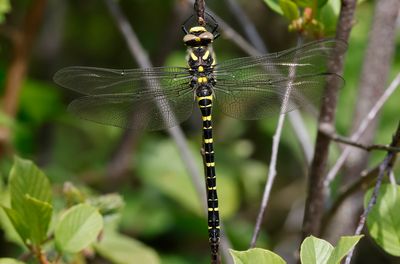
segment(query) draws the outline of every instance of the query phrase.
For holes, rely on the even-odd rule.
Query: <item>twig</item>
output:
[[[273,139],[272,152],[269,167],[268,173],[267,180],[264,191],[261,204],[256,223],[253,233],[250,246],[251,248],[255,247],[255,246],[261,227],[272,188],[276,175],[276,167],[278,152],[279,144],[285,118],[285,114],[289,100],[290,100],[290,94],[292,90],[292,84],[289,80],[281,108],[281,112]],[[293,69],[289,71],[292,78],[296,75],[296,69],[294,66]],[[297,46],[301,46],[302,40],[299,36]]]
[[[385,172],[389,172],[392,170],[393,162],[393,157],[396,156],[396,153],[389,151],[383,162],[379,165],[379,171],[376,184],[373,190],[372,196],[368,203],[367,207],[365,208],[363,213],[360,217],[360,219],[354,235],[360,235],[365,224],[366,219],[373,206],[376,202],[378,195],[379,189],[381,185]],[[392,141],[391,146],[398,146],[400,143],[400,121]],[[354,247],[347,256],[344,264],[350,264],[353,255]]]
[[[46,5],[47,0],[38,0],[32,2],[30,6],[21,29],[16,29],[6,30],[11,38],[13,46],[13,57],[7,72],[5,84],[5,91],[2,105],[4,113],[10,117],[14,117],[17,112],[21,87],[26,75],[31,50],[33,46],[35,38],[40,27]],[[9,127],[2,126],[0,130],[0,154],[3,154],[9,145],[10,135]]]
[[[246,36],[249,40],[252,45],[261,53],[264,54],[268,52],[264,43],[262,39],[258,33],[254,25],[250,20],[249,18],[243,10],[239,5],[236,0],[225,0],[229,8],[234,15],[236,20],[242,27]]]
[[[325,201],[323,185],[324,181],[324,174],[328,157],[328,151],[331,140],[321,132],[318,131],[313,160],[310,170],[308,186],[308,192],[306,202],[302,231],[303,239],[311,234],[318,235],[320,230],[324,204]],[[324,98],[321,108],[319,120],[319,125],[326,124],[333,125],[335,120],[335,113],[337,102],[337,97],[340,83],[337,81],[328,81],[325,91]],[[354,12],[356,5],[356,0],[341,0],[341,7],[336,34],[336,38],[344,41],[348,40],[353,23]],[[328,68],[330,72],[342,73],[345,50],[335,50],[335,58],[329,63]]]
[[[400,152],[400,148],[389,146],[391,145],[371,144],[370,145],[359,143],[354,141],[349,138],[341,136],[335,133],[333,134],[326,133],[326,135],[330,137],[332,140],[359,148],[364,150],[368,152],[374,150],[379,150],[396,152]]]
[[[359,126],[355,133],[349,138],[353,141],[358,141],[361,137],[371,121],[374,119],[384,104],[390,97],[394,92],[400,84],[400,73],[398,73],[389,86],[377,101],[375,105],[371,109]],[[324,182],[324,188],[328,188],[330,184],[333,180],[351,152],[351,147],[346,147],[334,165],[328,173]]]
[[[197,16],[198,22],[199,25],[204,26],[206,23],[204,14],[205,12],[205,0],[195,0],[194,6],[195,12]]]
[[[367,171],[362,172],[358,180],[354,182],[340,192],[337,198],[334,203],[326,213],[323,219],[323,228],[321,232],[323,233],[325,232],[325,228],[329,226],[329,221],[333,220],[333,217],[337,211],[346,199],[353,194],[360,190],[366,189],[377,177],[379,173],[379,169],[380,165],[379,165]],[[398,131],[393,138],[392,142],[390,146],[396,148],[400,148],[400,134]],[[397,155],[393,155],[389,161],[389,166],[392,167],[396,161]],[[399,125],[400,128],[400,122]]]

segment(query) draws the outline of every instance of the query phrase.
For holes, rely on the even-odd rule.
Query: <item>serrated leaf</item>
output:
[[[293,1],[289,0],[280,0],[279,3],[280,7],[283,12],[283,15],[290,21],[292,21],[298,18],[299,16],[299,11],[297,5]]]
[[[340,264],[341,261],[348,253],[359,241],[363,236],[364,235],[361,235],[357,236],[342,236],[339,241],[338,244],[333,251],[330,256],[327,263],[330,264]]]
[[[94,244],[95,250],[103,257],[109,260],[114,264],[124,264],[137,263],[156,264],[161,263],[159,257],[155,251],[138,241],[126,236],[112,232],[107,232],[99,243]]]
[[[367,225],[370,235],[379,246],[391,255],[400,256],[400,187],[387,184],[382,184],[379,193],[376,204],[372,208],[367,219]],[[367,205],[372,193],[373,189],[370,189],[366,194],[364,200],[365,207]]]
[[[103,227],[103,219],[97,209],[89,205],[84,204],[80,204],[70,208],[61,218],[55,230],[55,240],[57,249],[62,252],[68,252],[73,253],[81,251],[95,241]]]
[[[320,264],[327,263],[328,260],[330,256],[334,249],[334,247],[328,242],[322,239],[317,238],[313,236],[310,236],[305,239],[301,245],[300,253],[301,263],[306,264]]]
[[[275,12],[281,15],[283,15],[283,12],[279,4],[279,0],[264,0],[264,1],[267,5],[270,8]]]
[[[23,206],[25,195],[28,195],[33,198],[47,203],[51,204],[52,200],[51,187],[50,183],[48,179],[43,172],[36,167],[31,161],[15,157],[13,166],[10,172],[9,180],[9,184],[11,199],[11,205],[13,209],[17,210]],[[25,212],[19,212],[23,214]],[[26,217],[30,217],[27,214]]]
[[[268,250],[263,249],[259,248],[255,248],[244,251],[237,251],[230,249],[229,250],[230,253],[233,258],[235,264],[247,264],[251,263],[264,264],[285,264],[286,262],[278,255]]]
[[[0,209],[0,225],[3,230],[4,231],[6,240],[14,243],[20,246],[24,246],[24,244],[21,237],[16,230],[13,224],[8,216],[5,211]],[[10,206],[10,199],[9,190],[7,189],[0,188],[0,208],[5,207],[9,208]]]
[[[10,258],[0,258],[0,264],[25,264],[25,262],[20,261],[16,259]]]

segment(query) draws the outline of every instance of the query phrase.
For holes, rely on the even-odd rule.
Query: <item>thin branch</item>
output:
[[[390,97],[394,92],[400,84],[400,73],[398,73],[389,86],[377,101],[376,103],[365,117],[354,134],[349,138],[353,141],[358,141],[361,137],[365,131],[369,124],[376,116],[379,112],[385,103]],[[341,154],[334,165],[328,173],[324,182],[324,188],[328,188],[330,184],[333,180],[342,166],[345,162],[347,158],[351,153],[352,149],[351,147],[346,147]]]
[[[18,108],[20,91],[27,72],[30,55],[37,33],[41,25],[42,20],[47,1],[45,0],[38,0],[32,2],[25,17],[23,25],[21,29],[5,28],[6,33],[10,36],[13,47],[13,56],[7,72],[4,91],[5,90],[2,107],[5,114],[12,118],[16,115]],[[10,135],[10,131],[8,127],[3,126],[0,130],[0,154],[4,153],[9,146]]]
[[[195,12],[197,16],[198,22],[199,25],[204,26],[206,23],[204,14],[205,12],[205,0],[195,0],[194,6]]]
[[[281,108],[281,112],[273,139],[272,152],[269,167],[268,173],[267,180],[264,191],[261,204],[256,223],[253,233],[250,246],[252,249],[255,245],[261,229],[261,224],[262,224],[272,188],[277,173],[276,168],[279,144],[285,118],[285,113],[290,99],[290,95],[292,90],[292,83],[288,82]],[[294,67],[290,71],[290,77],[294,77],[296,74],[296,68]],[[297,46],[301,46],[302,40],[299,36]]]
[[[363,214],[360,217],[360,219],[354,235],[360,235],[365,224],[366,219],[373,206],[376,203],[380,187],[385,173],[392,171],[393,161],[393,157],[395,157],[396,153],[389,151],[383,162],[379,165],[379,171],[375,187],[374,187],[372,195],[369,201],[367,206],[364,210]],[[392,141],[391,146],[398,146],[400,143],[400,121],[396,133]],[[344,264],[350,264],[353,255],[354,247],[347,256]]]
[[[252,45],[261,53],[264,54],[268,52],[266,47],[262,39],[253,23],[252,23],[247,15],[239,5],[236,0],[225,0],[226,4],[227,2],[228,7],[234,15],[236,20],[243,29],[246,36],[249,40]]]
[[[306,201],[302,231],[303,239],[311,234],[318,235],[320,231],[322,217],[325,200],[323,185],[324,179],[324,174],[329,152],[329,147],[331,140],[323,133],[318,131],[313,160],[310,170],[308,186],[308,193]],[[328,80],[324,95],[324,99],[321,108],[319,120],[319,127],[323,124],[329,124],[333,126],[335,119],[335,113],[337,102],[337,97],[340,85],[339,81],[332,80]],[[353,23],[353,19],[356,5],[356,0],[341,0],[341,7],[336,34],[336,38],[344,41],[348,40]],[[335,49],[335,58],[329,63],[328,68],[330,72],[342,73],[345,51]]]
[[[396,152],[400,152],[400,148],[389,146],[391,145],[372,144],[368,145],[357,142],[354,141],[349,138],[333,133],[334,134],[324,133],[328,136],[333,140],[340,143],[344,143],[344,144],[353,146],[364,150],[368,152],[372,151],[373,150],[379,150]]]
[[[323,218],[323,228],[321,232],[323,233],[325,232],[325,228],[329,226],[329,222],[333,219],[333,217],[346,199],[358,191],[367,189],[378,176],[379,172],[380,165],[379,165],[369,170],[362,172],[358,180],[354,182],[345,188],[339,193],[338,197],[330,208],[326,213]],[[400,129],[398,128],[396,133],[393,138],[390,146],[394,148],[400,148]],[[397,155],[393,155],[389,161],[389,166],[393,167],[397,157]],[[400,128],[400,122],[399,125]]]

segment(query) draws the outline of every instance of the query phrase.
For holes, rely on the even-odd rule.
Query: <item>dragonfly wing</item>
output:
[[[294,73],[294,68],[297,75],[306,75],[327,72],[327,63],[332,56],[332,52],[335,48],[340,50],[348,48],[347,47],[346,43],[340,40],[334,39],[326,39],[322,40],[311,42],[303,46],[283,51],[277,53],[273,53],[255,57],[246,57],[229,60],[220,64],[216,65],[215,72],[218,79],[239,78],[248,78],[255,72],[259,72],[268,73],[269,78],[275,78],[279,79],[283,76],[287,76]]]
[[[245,81],[218,81],[214,89],[216,100],[216,104],[219,109],[227,115],[239,119],[249,120],[260,119],[280,112],[285,113],[293,110],[308,104],[316,105],[321,101],[323,88],[327,81],[334,79],[342,82],[343,80],[339,75],[333,74],[317,74],[313,75],[306,75],[289,78],[284,78],[275,80],[267,79],[267,76],[262,77]],[[286,97],[288,98],[286,105],[282,108],[283,103]]]
[[[138,130],[158,130],[175,126],[187,119],[191,115],[193,108],[194,98],[192,90],[186,89],[185,93],[182,92],[179,96],[174,97],[162,95],[156,96],[137,97],[124,94],[113,94],[86,96],[74,100],[69,106],[68,110],[81,118],[103,124],[124,128]]]
[[[326,82],[332,79],[337,79],[342,82],[342,78],[336,74],[327,72],[327,64],[332,55],[333,48],[346,49],[345,42],[331,39],[326,40],[315,41],[300,47],[280,52],[257,57],[248,57],[230,60],[216,66],[215,72],[217,82],[215,86],[216,103],[223,112],[230,116],[241,119],[259,119],[269,115],[281,112],[281,107],[286,94],[287,88],[290,87],[290,99],[286,107],[282,112],[287,112],[307,104],[317,104],[321,99]]]
[[[137,69],[125,70],[101,68],[77,66],[60,69],[54,76],[54,81],[62,87],[87,95],[116,94],[122,93],[139,94],[145,95],[150,94],[158,95],[176,91],[177,87],[182,81],[188,83],[190,76],[188,70],[182,67],[160,67],[144,69]]]

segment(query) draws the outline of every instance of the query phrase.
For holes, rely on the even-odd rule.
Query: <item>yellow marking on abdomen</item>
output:
[[[211,190],[216,190],[216,189],[215,185],[214,187],[209,187],[206,189]]]
[[[210,162],[212,163],[206,163],[206,166],[209,167],[214,167],[215,166],[215,162]]]
[[[205,121],[211,121],[211,115],[207,116],[202,116],[202,120]]]
[[[197,101],[199,101],[205,99],[212,100],[212,95],[208,95],[210,96],[199,96],[197,97]]]
[[[204,139],[204,143],[213,143],[213,138],[209,138],[211,139]]]
[[[198,107],[203,108],[211,107],[213,105],[211,104],[205,106],[201,105]]]

